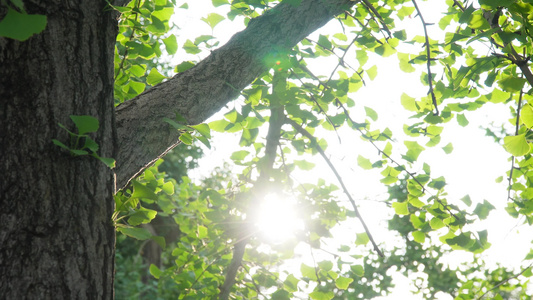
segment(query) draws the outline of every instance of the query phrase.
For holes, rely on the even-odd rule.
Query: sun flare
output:
[[[283,242],[294,236],[296,232],[303,229],[303,222],[298,216],[296,208],[296,203],[295,199],[286,197],[285,196],[272,193],[265,196],[258,208],[258,218],[255,224],[257,226],[263,237],[270,241],[276,242],[278,243]]]

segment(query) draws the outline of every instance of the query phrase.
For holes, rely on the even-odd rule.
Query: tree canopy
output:
[[[120,12],[114,64],[114,94],[118,152],[114,158],[100,157],[97,143],[87,136],[98,129],[92,116],[71,116],[73,124],[60,125],[75,139],[83,136],[88,142],[81,148],[55,138],[54,144],[75,156],[92,155],[116,170],[115,210],[112,220],[118,234],[116,286],[118,298],[140,297],[170,299],[371,299],[392,293],[399,273],[409,279],[411,291],[426,299],[529,299],[533,250],[524,257],[521,265],[486,264],[483,254],[490,247],[489,232],[482,223],[497,206],[493,201],[506,202],[505,211],[521,225],[528,226],[533,222],[532,150],[533,106],[533,77],[530,61],[533,55],[533,2],[528,0],[478,1],[446,0],[438,20],[427,19],[431,7],[414,0],[282,0],[207,0],[203,21],[212,31],[189,39],[172,20],[173,13],[190,9],[186,2],[175,0],[133,0],[127,3],[110,3],[108,9]],[[423,161],[424,154],[438,151],[452,154],[454,141],[440,142],[453,121],[465,128],[483,107],[499,104],[502,124],[486,119],[482,126],[488,136],[508,152],[509,170],[491,182],[507,192],[507,199],[480,199],[450,196],[446,177],[432,173],[433,161]],[[390,69],[377,68],[380,59],[393,59],[395,63],[386,67],[418,76],[424,95],[405,89],[393,101],[404,108],[393,129],[379,119],[387,114],[387,106],[361,105],[358,97],[369,83]],[[368,184],[347,179],[340,170],[346,166],[378,176],[388,195],[379,208],[390,212],[386,225],[395,241],[381,240],[372,234],[378,229],[367,225],[368,216],[358,210],[357,186]],[[199,146],[210,148],[215,134],[234,133],[240,137],[230,158],[234,168],[219,168],[202,180],[187,177],[187,170],[195,167],[202,152]],[[273,199],[268,194],[293,204],[299,224],[287,240],[271,242],[257,222],[265,211],[262,205]],[[331,157],[334,147],[332,141],[358,138],[375,154],[355,148],[356,159],[341,162]],[[24,39],[43,28],[41,17],[30,32],[14,33],[4,24],[24,13],[16,0],[0,24],[0,36]],[[241,30],[222,46],[216,28],[225,22]],[[355,223],[349,238],[339,239],[338,224]],[[413,33],[405,22],[417,19],[421,33]],[[470,258],[453,264],[449,258],[459,252]],[[221,110],[220,118],[208,122],[208,118]],[[384,89],[390,89],[389,83],[377,83]],[[487,169],[494,162],[487,158]]]

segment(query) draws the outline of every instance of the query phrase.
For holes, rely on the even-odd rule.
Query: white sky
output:
[[[426,162],[432,167],[432,177],[444,176],[447,181],[448,201],[461,206],[460,198],[469,194],[473,202],[472,209],[485,199],[497,208],[487,220],[473,226],[475,230],[489,229],[489,240],[493,246],[482,255],[488,263],[499,262],[509,267],[519,268],[524,257],[529,252],[532,229],[509,217],[503,209],[507,203],[506,179],[501,183],[495,183],[496,178],[504,175],[510,169],[509,154],[489,137],[485,136],[480,126],[485,126],[491,121],[502,125],[509,117],[509,110],[502,105],[487,105],[477,111],[464,114],[470,122],[466,128],[459,126],[455,120],[445,124],[441,143],[433,148],[428,148],[419,156],[419,161]],[[347,129],[340,131],[341,145],[335,135],[329,134],[327,153],[343,176],[352,195],[358,202],[361,211],[376,241],[385,244],[392,239],[386,221],[393,212],[384,205],[371,200],[381,201],[387,199],[386,189],[379,181],[379,171],[366,171],[358,167],[356,157],[360,154],[372,160],[379,158],[376,150],[368,143],[361,141],[358,134]],[[425,96],[428,89],[419,82],[421,68],[414,73],[408,74],[400,72],[397,59],[394,55],[389,58],[370,61],[365,68],[378,64],[378,76],[351,97],[357,102],[351,117],[364,116],[364,105],[373,108],[380,116],[373,128],[390,128],[398,136],[402,137],[402,126],[410,115],[400,104],[400,96],[404,92],[413,97]],[[181,29],[178,34],[178,43],[181,47],[188,38],[192,40],[202,34],[211,34],[211,28],[199,19],[208,15],[212,8],[210,0],[187,1],[189,10],[177,9],[173,20]],[[200,162],[201,169],[189,173],[191,177],[206,175],[217,166],[222,166],[222,160],[229,161],[230,154],[237,149],[239,137],[228,134],[215,134],[212,143],[213,149],[205,151],[205,157]],[[294,173],[300,182],[316,182],[317,173],[336,184],[336,179],[317,154],[312,160],[318,165],[313,171]],[[245,28],[241,19],[234,22],[223,21],[215,27],[213,34],[223,44],[236,32]],[[438,22],[440,18],[439,8],[435,6],[435,1],[418,2],[427,22]],[[396,283],[398,287],[391,296],[378,299],[418,299],[404,288],[410,284],[399,276]],[[355,232],[363,232],[360,225],[353,220],[337,229],[337,236],[355,240]],[[423,35],[419,19],[414,17],[406,23],[409,36]],[[453,266],[454,260],[469,259],[470,255],[460,252],[447,260]],[[172,59],[175,64],[191,59],[183,51]],[[440,149],[451,141],[455,150],[448,156]],[[437,25],[431,27],[430,35],[434,40],[440,34]],[[320,32],[334,32],[337,27],[331,23]],[[315,259],[319,261],[330,258],[315,251]],[[307,265],[313,265],[312,259],[308,255],[301,258]],[[222,6],[216,10],[223,16],[228,7]],[[396,152],[403,143],[402,139],[394,145]],[[421,171],[421,166],[415,166],[411,171]],[[211,120],[222,118],[220,113]],[[332,71],[326,67],[326,75]],[[294,266],[299,269],[300,261]]]

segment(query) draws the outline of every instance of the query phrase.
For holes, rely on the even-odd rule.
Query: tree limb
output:
[[[264,60],[270,55],[289,50],[305,37],[358,2],[347,0],[303,0],[300,5],[296,6],[282,2],[259,17],[251,20],[246,29],[233,36],[227,44],[214,51],[205,59],[192,68],[146,91],[137,97],[118,106],[116,110],[116,116],[118,148],[116,177],[117,188],[122,188],[133,178],[178,144],[178,133],[162,119],[164,118],[174,119],[177,113],[187,120],[188,125],[201,123],[239,95],[239,91],[243,89],[270,67]]]

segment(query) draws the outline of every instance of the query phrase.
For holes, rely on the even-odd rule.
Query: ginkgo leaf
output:
[[[526,105],[521,109],[521,113],[520,118],[523,124],[529,128],[532,128],[533,126],[533,109],[530,105]]]
[[[530,144],[528,143],[526,139],[525,134],[520,134],[522,135],[512,136],[508,136],[504,138],[504,148],[510,153],[514,156],[521,156],[525,155],[530,152],[531,148]]]

